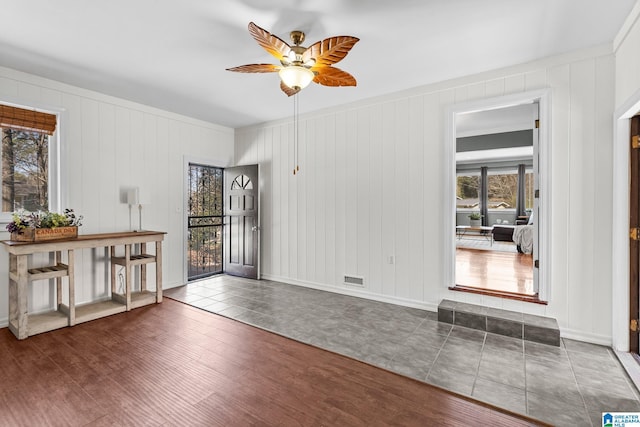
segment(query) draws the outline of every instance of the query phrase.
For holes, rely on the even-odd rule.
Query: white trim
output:
[[[640,390],[640,366],[631,353],[616,351],[614,348],[614,353],[627,373],[633,384],[635,385],[636,389]]]
[[[183,155],[183,192],[182,223],[182,246],[183,272],[182,276],[183,284],[188,284],[188,265],[187,261],[188,227],[187,221],[188,203],[189,188],[188,173],[189,164],[196,164],[209,166],[219,168],[223,168],[230,167],[230,159],[225,160],[199,157],[187,155]]]
[[[540,220],[539,224],[540,248],[538,259],[540,263],[539,276],[539,298],[544,301],[548,301],[551,294],[550,272],[551,268],[551,240],[550,231],[551,209],[551,157],[550,153],[551,117],[551,89],[543,89],[493,98],[472,101],[449,106],[446,110],[444,163],[445,200],[444,207],[444,230],[454,230],[456,209],[455,186],[456,169],[455,152],[456,141],[455,118],[457,114],[502,108],[538,101],[540,122],[538,147],[540,159],[539,177],[540,189]],[[443,285],[445,289],[455,284],[455,233],[445,233],[444,250],[445,272]]]
[[[48,210],[61,213],[63,209],[68,207],[68,193],[67,189],[68,169],[66,162],[66,140],[65,136],[66,126],[68,122],[68,113],[63,107],[6,95],[0,95],[0,103],[4,105],[36,111],[56,115],[56,130],[49,138],[49,174],[48,181],[49,205]],[[0,212],[0,224],[7,224],[12,221],[10,213]]]
[[[612,347],[618,351],[629,351],[628,325],[630,320],[629,309],[629,268],[630,264],[628,238],[629,216],[629,146],[630,125],[629,119],[640,110],[640,88],[614,112],[613,159],[613,204],[611,227],[612,238]]]
[[[614,52],[617,51],[620,46],[624,41],[628,35],[630,31],[634,26],[636,22],[640,17],[640,1],[637,1],[633,8],[625,20],[622,26],[614,39],[613,46]]]
[[[49,90],[56,90],[68,94],[79,96],[112,105],[126,108],[155,115],[161,117],[182,122],[188,124],[231,134],[235,132],[234,128],[229,127],[172,112],[168,110],[147,105],[95,91],[74,86],[54,80],[10,68],[0,66],[0,76],[5,78],[14,80],[20,83],[28,83],[35,86]]]
[[[611,337],[605,335],[588,333],[581,331],[569,329],[560,328],[560,333],[561,337],[578,341],[586,342],[590,343],[604,346],[609,347],[611,346]]]

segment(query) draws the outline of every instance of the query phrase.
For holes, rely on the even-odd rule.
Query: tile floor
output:
[[[640,411],[639,394],[610,348],[562,338],[561,347],[544,345],[438,322],[437,313],[263,280],[257,281],[225,276],[217,276],[165,291],[166,296],[279,334],[332,351],[520,413],[560,426],[600,426],[602,411]]]

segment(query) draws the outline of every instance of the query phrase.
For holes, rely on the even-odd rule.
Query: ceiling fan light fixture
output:
[[[316,75],[309,69],[305,67],[296,65],[286,67],[282,68],[279,72],[279,76],[284,84],[290,88],[299,90],[303,89],[309,85]]]

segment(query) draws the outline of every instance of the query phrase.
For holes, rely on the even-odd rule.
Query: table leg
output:
[[[63,302],[62,297],[62,277],[57,277],[56,280],[56,310],[60,310],[60,308]],[[62,258],[61,251],[56,251],[55,254],[55,264],[58,265],[62,263]]]
[[[125,247],[125,287],[126,307],[126,311],[130,311],[131,309],[132,274],[131,257],[131,244],[127,244]]]
[[[10,269],[14,271],[10,281],[10,288],[9,309],[10,317],[9,325],[10,329],[19,340],[28,338],[28,305],[27,300],[28,284],[27,255],[11,255],[10,264]]]
[[[115,263],[111,261],[110,264],[111,287],[111,293],[113,299],[113,296],[116,292],[116,265]],[[110,249],[110,261],[111,259],[112,261],[115,256],[115,246],[111,246]]]
[[[157,241],[156,244],[155,257],[156,255],[156,302],[161,303],[163,298],[162,279],[162,241]]]
[[[75,275],[74,271],[75,267],[74,254],[74,250],[69,248],[67,257],[68,259],[68,270],[69,296],[69,325],[74,326],[76,322],[75,308]]]
[[[147,290],[147,275],[146,264],[141,264],[140,266],[140,270],[141,292],[143,292]],[[146,243],[141,243],[140,248],[141,246],[140,254],[142,255],[146,254],[146,247],[147,249]]]

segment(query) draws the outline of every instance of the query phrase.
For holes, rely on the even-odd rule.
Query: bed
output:
[[[522,253],[530,254],[533,250],[533,225],[518,225],[520,226],[515,226],[512,239],[515,244],[518,245],[519,249]]]

